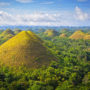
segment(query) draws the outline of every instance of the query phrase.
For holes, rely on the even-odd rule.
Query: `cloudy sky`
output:
[[[37,25],[42,26],[90,26],[90,0],[0,0],[0,25],[27,25],[31,26],[34,25],[39,26]]]

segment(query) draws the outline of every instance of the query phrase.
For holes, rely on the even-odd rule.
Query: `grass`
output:
[[[52,60],[56,60],[56,59],[47,49],[43,44],[43,41],[37,36],[32,32],[30,31],[23,31],[21,32],[12,38],[10,39],[0,46],[0,62],[6,65],[7,66],[18,67],[23,65],[28,68],[37,68],[42,66],[43,65],[47,65],[45,66],[49,65],[49,64]]]
[[[86,39],[90,40],[90,35],[87,35],[83,38],[86,40]]]
[[[77,39],[75,40],[82,39],[90,39],[90,35],[86,34],[80,30],[77,31],[68,38],[73,39]]]

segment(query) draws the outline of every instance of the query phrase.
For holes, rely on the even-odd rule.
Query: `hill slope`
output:
[[[30,31],[23,31],[21,32],[12,38],[10,39],[6,42],[0,46],[0,61],[1,63],[6,65],[9,66],[14,66],[18,67],[23,65],[29,68],[34,68],[41,67],[43,65],[48,65],[52,60],[56,60],[56,58],[46,49],[47,48],[43,46],[43,44],[42,40],[35,35],[35,34]]]
[[[12,30],[8,29],[4,31],[0,34],[0,38],[5,40],[10,38],[14,36],[14,32]]]
[[[86,35],[85,35],[84,39],[86,40],[90,40],[90,35],[88,34]]]

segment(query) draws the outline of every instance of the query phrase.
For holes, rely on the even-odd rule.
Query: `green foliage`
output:
[[[43,36],[43,32],[38,34],[45,42],[44,45],[52,52],[54,56],[56,56],[59,60],[58,62],[54,61],[47,67],[44,67],[44,66],[38,69],[27,69],[24,67],[20,67],[19,65],[19,70],[18,70],[15,68],[6,67],[3,65],[4,66],[0,66],[0,90],[89,90],[90,88],[90,40],[73,40],[66,38],[53,37],[48,37],[44,35]]]

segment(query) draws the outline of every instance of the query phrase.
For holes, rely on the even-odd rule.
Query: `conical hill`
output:
[[[7,66],[14,66],[18,67],[24,65],[25,67],[32,68],[37,68],[42,66],[43,65],[49,65],[49,64],[52,60],[56,60],[56,58],[46,49],[47,48],[43,46],[43,43],[41,39],[33,33],[30,31],[23,31],[21,32],[12,38],[10,39],[6,42],[0,46],[0,60],[1,64],[5,64]]]
[[[75,40],[79,39],[83,39],[88,40],[86,39],[90,40],[90,34],[82,32],[83,31],[79,30],[75,32],[68,38],[73,39],[77,39]]]
[[[85,33],[80,30],[79,30],[75,32],[68,38],[73,39],[77,39],[75,40],[79,39],[83,39],[85,37]]]

